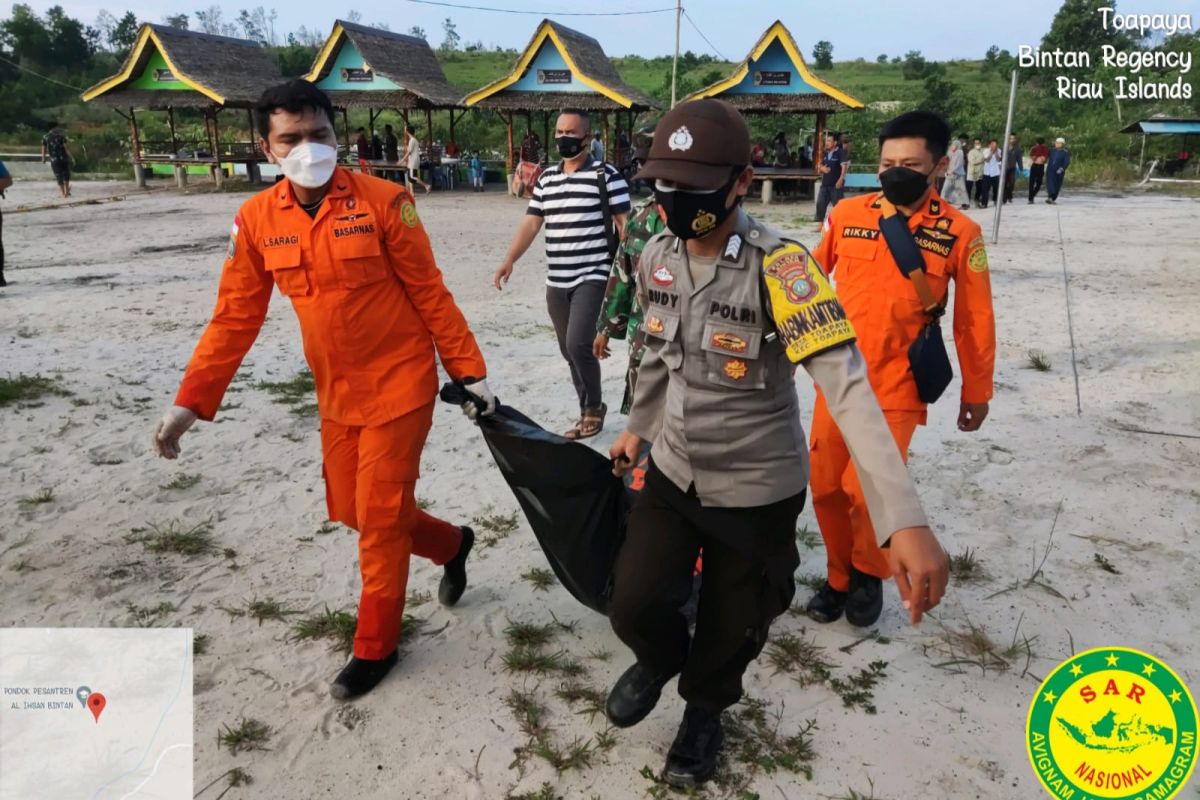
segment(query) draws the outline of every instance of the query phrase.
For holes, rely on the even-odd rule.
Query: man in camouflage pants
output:
[[[637,301],[634,280],[642,251],[651,238],[665,229],[663,217],[654,199],[650,198],[634,210],[626,224],[625,236],[616,253],[604,297],[601,314],[597,322],[598,333],[593,345],[593,354],[601,360],[611,355],[607,344],[611,338],[624,339],[628,335],[630,349],[625,391],[621,409],[622,414],[628,414],[632,404],[637,369],[644,353],[644,334],[641,328],[642,312]]]

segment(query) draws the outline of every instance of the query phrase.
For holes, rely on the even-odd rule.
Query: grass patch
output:
[[[953,581],[960,583],[968,583],[977,581],[983,577],[982,567],[974,552],[971,548],[966,548],[963,552],[950,556],[950,573]]]
[[[815,755],[811,734],[817,728],[815,720],[807,720],[795,734],[782,734],[783,705],[769,712],[763,701],[747,696],[739,705],[722,713],[722,720],[726,741],[713,782],[729,796],[749,797],[749,787],[758,773],[772,774],[781,771],[802,775],[807,779],[812,780]]]
[[[781,634],[771,640],[766,650],[767,659],[774,669],[775,674],[787,673],[803,687],[828,681],[831,677],[835,665],[824,657],[825,648],[818,645],[814,641],[789,634]]]
[[[534,567],[519,576],[531,585],[534,590],[546,592],[557,583],[556,579],[552,571],[548,569],[539,567]]]
[[[321,524],[321,526],[317,529],[316,534],[321,535],[328,535],[337,532],[340,526],[330,521],[326,521]]]
[[[211,638],[208,634],[193,634],[193,655],[203,655],[207,654]]]
[[[174,490],[184,490],[192,488],[200,482],[201,478],[200,474],[195,474],[181,473],[166,484],[160,485],[160,489],[165,491]]]
[[[240,752],[258,750],[263,751],[270,750],[265,746],[273,732],[268,725],[256,719],[242,717],[236,726],[223,725],[217,739],[219,747],[227,748],[232,756]]]
[[[267,620],[286,622],[286,618],[299,613],[270,598],[262,600],[256,598],[245,602],[245,613],[250,617],[257,620],[260,626]]]
[[[541,675],[550,674],[560,674],[568,677],[582,674],[585,670],[581,665],[567,657],[565,651],[549,653],[538,647],[516,646],[505,653],[502,658],[506,671],[532,673]]]
[[[432,593],[428,591],[409,592],[406,602],[407,607],[413,608],[417,608],[428,603],[432,600]]]
[[[1122,574],[1111,562],[1107,557],[1097,552],[1098,553],[1094,553],[1094,563],[1102,570],[1115,575]]]
[[[523,622],[511,622],[503,632],[511,647],[523,647],[534,648],[543,646],[549,643],[554,635],[554,624],[539,625]]]
[[[1051,370],[1052,365],[1047,355],[1042,351],[1038,349],[1031,349],[1027,351],[1027,363],[1028,367],[1040,372],[1047,372]]]
[[[341,652],[351,652],[357,621],[356,615],[346,611],[333,611],[326,606],[322,613],[302,618],[292,625],[289,634],[290,641],[314,641],[322,639],[330,640],[330,650]]]
[[[479,539],[480,545],[490,548],[495,546],[509,536],[519,526],[518,511],[507,515],[491,513],[490,507],[485,512],[472,518],[472,528],[483,532]]]
[[[605,693],[591,686],[586,685],[573,680],[569,680],[562,683],[555,691],[555,696],[567,703],[577,713],[588,716],[589,720],[593,719],[597,714],[604,715],[607,697]]]
[[[520,794],[511,794],[506,795],[506,800],[563,800],[563,796],[557,793],[551,785],[547,782],[543,782],[540,788],[536,791],[524,792]]]
[[[0,379],[0,408],[15,403],[26,403],[37,400],[44,396],[70,396],[69,392],[63,389],[56,378],[43,376],[39,374],[27,375],[22,373],[15,376],[10,375]]]
[[[874,702],[874,690],[879,680],[886,676],[887,662],[878,660],[871,663],[846,679],[832,678],[828,681],[830,688],[841,697],[844,706],[848,708],[859,708],[868,714],[874,715],[878,712]]]
[[[806,522],[803,528],[797,530],[796,535],[798,546],[811,550],[823,546],[823,541],[819,530],[811,530]]]
[[[24,508],[30,508],[50,503],[55,499],[55,494],[53,488],[44,488],[39,492],[30,496],[22,498],[18,501],[18,505]]]
[[[875,795],[873,781],[868,777],[868,782],[869,788],[867,793],[861,793],[853,789],[849,789],[846,794],[835,796],[837,797],[830,796],[829,800],[885,800]]]
[[[300,416],[309,416],[317,413],[317,405],[313,400],[315,393],[315,380],[310,370],[303,370],[290,380],[277,382],[263,381],[256,384],[256,388],[264,391],[271,395],[274,402],[280,404],[288,406],[291,413]]]
[[[1027,674],[1034,655],[1032,647],[1038,636],[1029,637],[1021,634],[1020,629],[1024,614],[1019,618],[1011,640],[1006,646],[995,642],[984,628],[968,620],[965,628],[953,629],[943,625],[936,644],[924,646],[927,652],[931,647],[944,658],[933,666],[959,674],[963,673],[965,667],[977,667],[984,676],[990,669],[994,672],[1005,672],[1013,669],[1023,656],[1024,662],[1021,678]]]
[[[128,543],[140,543],[149,551],[159,553],[170,552],[188,556],[215,554],[218,549],[212,537],[212,522],[206,521],[185,529],[184,523],[178,520],[173,520],[163,525],[151,523],[144,527],[135,528],[123,538]]]
[[[130,621],[133,626],[146,628],[151,627],[156,627],[163,618],[177,610],[175,604],[168,602],[163,602],[153,607],[143,607],[131,603],[126,606],[130,616]]]

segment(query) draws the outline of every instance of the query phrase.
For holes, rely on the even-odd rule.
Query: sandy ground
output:
[[[125,626],[143,610],[170,603],[155,624],[189,626],[209,638],[208,653],[196,656],[196,788],[238,765],[256,780],[225,797],[496,798],[553,787],[549,798],[638,798],[657,789],[641,770],[659,770],[683,708],[671,685],[656,713],[583,768],[561,773],[534,754],[518,770],[513,751],[527,742],[505,700],[513,689],[529,690],[545,704],[553,742],[593,739],[606,728],[552,695],[560,679],[506,673],[504,630],[510,621],[575,623],[552,643],[586,665],[583,683],[604,691],[631,660],[603,619],[579,606],[559,586],[542,593],[517,576],[545,562],[526,524],[473,559],[469,592],[454,611],[416,597],[408,610],[426,623],[409,639],[403,663],[369,699],[336,705],[325,688],[344,660],[324,643],[292,643],[288,623],[235,617],[222,610],[269,598],[305,614],[353,606],[358,586],[353,537],[320,532],[325,513],[316,418],[296,418],[254,385],[291,377],[304,366],[293,312],[278,298],[218,421],[185,437],[182,461],[165,463],[149,453],[149,430],[173,391],[210,310],[237,194],[180,194],[172,190],[110,203],[5,215],[10,287],[0,292],[1,372],[54,374],[75,395],[2,411],[0,501],[0,625]],[[789,736],[813,719],[811,776],[732,765],[762,798],[841,797],[853,790],[883,798],[1034,798],[1041,794],[1025,753],[1023,723],[1038,680],[1074,650],[1121,644],[1154,652],[1200,689],[1196,610],[1200,440],[1122,431],[1124,427],[1200,435],[1199,201],[1156,196],[1121,197],[1067,192],[1062,204],[1006,207],[1000,245],[990,248],[999,334],[996,399],[982,432],[966,436],[955,429],[954,386],[914,440],[911,465],[927,508],[950,553],[974,550],[984,578],[956,586],[934,619],[913,630],[891,591],[877,639],[865,641],[843,621],[824,628],[786,614],[772,631],[813,638],[842,678],[879,659],[888,665],[874,692],[878,715],[846,707],[828,686],[803,687],[762,658],[747,673],[746,691],[781,713],[778,733]],[[524,205],[497,193],[423,197],[418,204],[446,277],[486,352],[492,384],[502,398],[554,430],[567,424],[574,400],[544,309],[540,245],[520,264],[508,289],[499,295],[488,283]],[[437,515],[461,522],[518,510],[477,434],[456,409],[439,408],[417,491]],[[132,528],[211,520],[217,541],[236,556],[156,555],[124,539]],[[1027,638],[1008,668],[936,667],[964,655],[948,650],[947,635],[974,625],[1004,649]],[[268,750],[233,755],[217,747],[217,730],[245,715],[274,728]],[[773,206],[764,216],[815,245],[807,206]],[[52,184],[21,183],[5,206],[53,202]],[[613,402],[621,392],[624,345],[617,343],[604,375]],[[409,591],[435,592],[440,569],[416,562]],[[1065,259],[1078,360],[1079,414],[1064,293]],[[801,576],[823,571],[823,550],[807,537]],[[107,195],[129,186],[80,182],[75,199]],[[1026,368],[1029,348],[1047,353],[1050,372]],[[52,487],[53,502],[24,508],[17,501]],[[185,472],[200,478],[191,489],[161,488]],[[606,448],[621,426],[617,416],[595,446]],[[1024,586],[1048,547],[1039,582]],[[1108,559],[1119,575],[1100,570],[1095,554]],[[801,384],[806,419],[813,393]]]

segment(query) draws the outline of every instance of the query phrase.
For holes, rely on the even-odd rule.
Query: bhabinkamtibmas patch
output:
[[[797,244],[788,244],[764,257],[763,270],[776,328],[792,362],[797,363],[834,346],[853,341],[855,333],[827,277],[805,248]]]
[[[1053,797],[1083,800],[1169,800],[1184,788],[1196,764],[1197,707],[1187,687],[1165,663],[1140,651],[1119,647],[1089,650],[1064,661],[1042,682],[1027,718],[1027,748],[1037,778]]]

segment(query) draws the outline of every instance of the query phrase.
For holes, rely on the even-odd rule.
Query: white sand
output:
[[[533,756],[523,778],[509,764],[524,739],[504,701],[511,688],[535,687],[548,706],[555,742],[591,737],[605,728],[551,696],[558,680],[514,677],[502,669],[506,620],[578,622],[556,642],[589,665],[586,682],[604,691],[631,660],[602,618],[576,604],[561,587],[538,593],[516,576],[545,562],[526,524],[471,562],[471,588],[451,612],[430,601],[409,611],[428,622],[411,641],[401,665],[370,697],[350,705],[335,704],[325,688],[344,660],[321,643],[291,644],[284,623],[234,619],[218,608],[270,597],[306,613],[354,606],[358,584],[353,537],[316,534],[325,514],[316,419],[293,417],[253,383],[290,377],[304,366],[294,314],[279,297],[217,424],[198,426],[175,465],[152,457],[148,440],[211,310],[230,221],[242,195],[180,195],[171,190],[118,202],[6,215],[10,289],[0,290],[1,373],[55,373],[75,396],[0,412],[0,506],[10,511],[0,531],[0,625],[58,626],[133,625],[129,606],[174,605],[158,624],[188,626],[210,637],[209,654],[196,656],[196,787],[240,764],[256,782],[225,797],[498,798],[551,783],[563,797],[638,798],[652,785],[639,771],[660,768],[683,707],[671,684],[658,710],[587,768],[562,774]],[[954,587],[936,620],[910,629],[891,590],[879,630],[891,643],[868,641],[841,653],[859,634],[843,621],[823,628],[793,615],[778,620],[773,633],[808,631],[846,674],[880,658],[889,664],[876,693],[877,717],[846,708],[827,687],[800,688],[761,659],[747,673],[748,694],[784,708],[781,734],[815,718],[813,780],[784,771],[758,775],[752,786],[763,798],[838,796],[873,785],[879,798],[1032,798],[1041,794],[1024,751],[1024,722],[1038,679],[1074,649],[1123,644],[1156,653],[1200,690],[1196,613],[1200,440],[1121,432],[1119,425],[1200,435],[1199,201],[1153,196],[1076,195],[1069,188],[1060,206],[1006,207],[1002,242],[991,249],[999,334],[996,400],[981,433],[958,433],[953,386],[915,439],[911,464],[927,508],[951,553],[973,548],[988,573],[984,582]],[[497,192],[421,197],[419,207],[447,279],[485,350],[492,385],[502,398],[554,430],[568,423],[574,398],[544,310],[540,243],[499,295],[489,281],[524,205]],[[418,494],[452,522],[518,508],[476,433],[456,409],[441,407],[427,446]],[[1035,654],[1026,674],[1023,654],[1007,672],[945,671],[939,624],[962,630],[969,620],[1007,647],[1019,620]],[[156,555],[122,539],[134,526],[207,520],[236,557]],[[245,714],[275,728],[268,751],[232,755],[216,747],[217,730]],[[1077,415],[1057,221],[1065,237],[1083,414]],[[815,245],[807,207],[774,206],[766,216]],[[1041,579],[1070,600],[1034,587],[988,596],[1030,576],[1062,507]],[[617,342],[604,374],[610,405],[620,396],[625,347]],[[53,200],[52,183],[21,183],[4,206]],[[409,591],[435,591],[440,569],[415,561]],[[1054,366],[1047,374],[1025,368],[1030,347],[1044,349]],[[823,551],[803,549],[802,575],[823,570]],[[129,187],[80,182],[76,200]],[[202,476],[190,490],[159,488],[181,472]],[[50,486],[55,501],[26,509],[16,503]],[[616,416],[595,446],[606,449],[622,423]],[[1093,554],[1104,554],[1122,574],[1100,571]],[[607,663],[585,657],[598,649],[614,654]],[[801,384],[806,422],[813,393]]]

